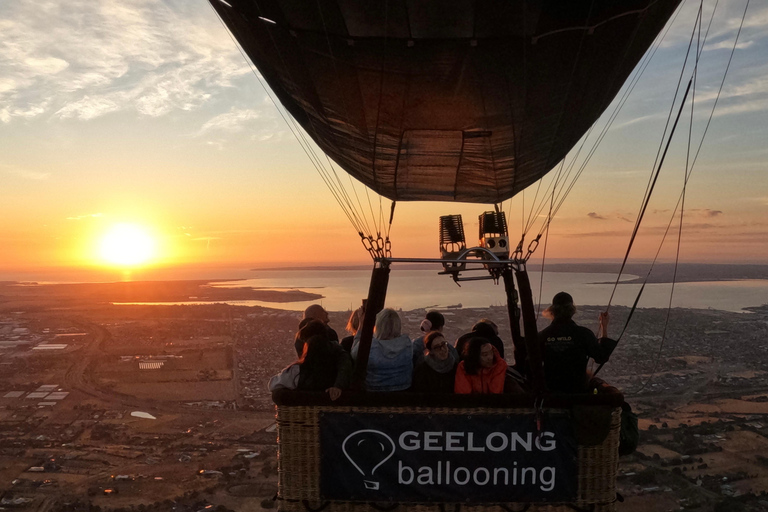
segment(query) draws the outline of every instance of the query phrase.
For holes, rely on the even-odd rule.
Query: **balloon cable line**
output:
[[[366,226],[365,218],[360,216],[350,204],[343,188],[335,185],[331,176],[325,167],[301,128],[292,116],[288,114],[275,98],[269,87],[265,85],[262,79],[238,43],[229,35],[233,42],[246,62],[280,115],[296,139],[337,202],[360,236],[365,232],[370,232],[370,228]],[[219,16],[219,20],[223,25],[223,21]],[[277,46],[273,38],[273,44]]]
[[[330,172],[323,165],[321,160],[314,151],[314,147],[307,139],[304,131],[290,114],[283,115],[283,110],[273,96],[268,94],[271,100],[280,113],[284,120],[289,119],[295,130],[293,132],[308,150],[308,155],[310,159],[316,161],[316,168],[337,202],[348,217],[349,218],[354,218],[353,225],[360,235],[364,232],[371,232],[370,228],[361,212],[356,212],[347,193],[336,174],[335,169],[331,165],[331,170],[335,176],[335,184]],[[270,30],[268,32],[271,40],[277,54],[286,70],[290,75],[290,69],[286,64],[282,53]],[[246,58],[242,50],[238,45],[238,48],[246,61],[251,66],[250,60]],[[256,75],[265,91],[268,90],[262,82],[260,77]],[[261,11],[258,1],[254,0],[257,8]],[[363,220],[361,223],[361,216]]]
[[[679,261],[683,225],[684,221],[684,210],[687,185],[690,175],[689,169],[693,126],[694,120],[696,80],[700,56],[701,40],[701,14],[704,0],[701,0],[697,21],[698,27],[698,34],[695,63],[689,87],[693,84],[691,94],[691,109],[686,150],[686,160],[684,170],[684,176],[681,194],[681,199],[672,214],[651,266],[652,268],[659,256],[665,240],[677,212],[678,206],[680,207],[680,212],[675,260],[668,304],[659,345],[650,375],[636,392],[641,392],[651,382],[657,371],[666,338],[671,313]],[[627,320],[617,342],[621,339],[636,308],[645,286],[645,282],[636,298]],[[595,371],[595,375],[603,368],[604,362]],[[650,270],[646,277],[646,283],[650,276]],[[686,100],[684,96],[681,110]],[[671,140],[675,128],[669,136]]]
[[[584,30],[581,35],[575,57],[572,61],[569,77],[567,83],[566,91],[564,95],[564,104],[570,97],[571,89],[578,65],[580,61],[584,44],[588,31]],[[554,136],[548,150],[547,156],[545,160],[548,161],[551,156],[554,146],[554,142],[557,138],[563,121],[565,108],[562,108],[555,124]],[[595,3],[595,0],[590,3],[589,11],[586,18],[588,22],[592,15]],[[540,179],[532,205],[536,202],[541,184]],[[521,245],[524,240],[526,229],[521,236]],[[529,222],[531,222],[531,216],[529,216]]]
[[[745,6],[742,17],[720,85],[697,149],[691,161],[690,154],[692,131],[694,102],[692,98],[691,113],[691,127],[689,131],[688,150],[686,157],[686,170],[681,195],[673,213],[674,217],[678,207],[680,208],[680,218],[676,257],[672,282],[669,304],[661,339],[654,365],[650,376],[635,393],[641,393],[652,380],[657,370],[666,337],[666,333],[670,315],[680,252],[685,201],[685,191],[711,122],[729,70],[746,16],[750,0],[746,0]],[[703,49],[704,41],[697,49],[697,63]],[[703,39],[706,41],[712,22],[711,18]],[[694,83],[696,75],[694,70]],[[718,8],[716,4],[714,9]]]
[[[384,96],[383,92],[384,86],[384,74],[385,60],[382,56],[379,72],[379,96],[377,106],[376,118],[374,134],[372,163],[371,168],[373,183],[377,184],[378,180],[376,168],[376,164],[378,153],[378,139],[380,123],[381,110]],[[383,55],[387,55],[387,51],[389,43],[388,35],[389,23],[389,0],[384,2],[384,34]]]
[[[552,216],[547,217],[538,233],[539,237],[551,222],[595,153],[636,86],[655,55],[680,12],[679,7],[662,35],[657,36],[650,50],[646,52],[640,62],[632,72],[627,86],[623,87],[624,91],[587,155],[582,162],[576,174],[564,188],[564,192],[558,195],[557,205],[553,210]],[[527,221],[523,219],[523,227],[520,244],[524,242],[525,237],[536,220],[540,216],[546,205],[543,199],[548,196],[549,188],[559,180],[552,180],[547,188],[547,193],[542,197],[542,201],[536,208],[536,203],[541,185],[544,180],[538,180],[536,192]],[[595,123],[582,138],[582,143],[568,166],[567,176],[569,176],[580,154],[596,125]],[[525,209],[523,204],[523,213]]]
[[[337,84],[341,84],[338,77],[340,76],[337,59],[333,50],[328,29],[320,0],[316,0],[316,4],[323,27],[323,31],[331,60],[332,61]],[[380,237],[381,231],[381,226],[383,222],[382,213],[381,197],[379,194],[379,223],[376,222],[376,216],[373,211],[373,206],[366,189],[366,195],[371,213],[372,220],[376,230],[377,237]],[[347,95],[341,95],[343,108],[346,116],[347,121],[351,119],[349,106],[347,102]],[[378,130],[378,118],[376,129]],[[359,170],[364,171],[362,167]]]
[[[576,71],[580,62],[584,45],[589,30],[583,30],[579,42],[575,57],[572,61],[572,63],[563,102],[563,106],[567,105],[572,93],[572,87]],[[565,115],[565,108],[561,108],[555,124],[555,128],[551,140],[545,161],[549,161],[556,141],[560,133]],[[586,25],[589,26],[589,22],[592,16],[596,0],[592,0],[586,18]]]
[[[237,41],[226,27],[219,13],[210,6],[245,61],[295,138],[310,161],[352,225],[362,239],[372,241],[374,233],[379,233],[380,229],[376,222],[376,216],[373,212],[369,196],[368,201],[374,226],[372,230],[366,216],[355,186],[350,177],[350,184],[360,209],[356,208],[350,196],[341,181],[330,158],[325,154],[330,170],[324,166],[313,146],[295,120],[280,104],[275,98],[271,90],[265,83]],[[282,56],[276,42],[270,33],[271,40],[282,61]],[[364,187],[367,195],[368,188]],[[382,218],[382,212],[378,218]],[[380,211],[384,210],[380,206]]]
[[[632,88],[624,87],[624,96],[614,109],[610,122],[604,126],[601,136],[594,144],[590,154],[593,154],[597,147],[618,113],[625,102]],[[654,48],[653,52],[645,52],[640,64],[633,70],[632,75],[637,78],[629,80],[636,84],[639,78],[650,60],[649,56],[656,52]],[[562,204],[588,162],[588,157],[581,165],[580,171],[567,187],[562,188],[567,191],[561,195],[558,201],[558,206],[553,209],[553,216]],[[545,206],[543,197],[542,202],[536,211],[536,215],[533,215],[534,208],[532,207],[528,226],[524,228],[522,239],[535,221],[540,215]],[[569,175],[583,147],[590,135],[596,124],[593,124],[586,135],[582,137],[582,143],[576,154],[572,159],[567,175]],[[633,32],[629,42],[625,47],[621,62],[623,63],[626,59],[639,30],[640,26],[639,24]],[[552,219],[549,215],[539,231],[537,238],[539,238],[547,228]],[[610,82],[613,83],[617,78],[618,69],[622,66],[620,62]],[[657,49],[664,36],[660,37],[660,39],[657,35],[655,47]],[[680,13],[679,7],[676,11],[675,17]],[[646,61],[645,68],[642,63],[642,60]],[[537,198],[538,196],[538,187],[537,189]],[[637,69],[641,69],[640,73]]]
[[[229,36],[235,46],[263,89],[281,117],[318,173],[329,189],[342,210],[358,233],[362,236],[364,229],[357,216],[346,208],[338,192],[329,180],[329,177],[323,167],[322,163],[312,147],[304,136],[302,131],[290,114],[284,112],[280,105],[273,96],[271,89],[265,84],[260,75],[246,55],[243,49],[228,29],[217,11],[209,4],[209,6],[213,11]]]
[[[685,188],[692,174],[712,120],[728,74],[748,10],[750,0],[747,0],[728,60],[721,79],[719,87],[696,151],[688,166],[692,133],[689,131],[689,146],[686,161],[686,173],[681,193],[678,199],[656,253],[626,320],[623,328],[617,340],[620,341],[627,329],[657,260],[673,221],[677,214],[678,209],[681,209],[681,219],[679,229],[682,230],[682,213],[684,208]],[[697,49],[697,65],[704,48],[717,7],[716,3],[701,45]],[[656,362],[657,365],[665,337],[672,297],[670,295],[670,303]],[[672,285],[672,293],[674,292],[679,256],[679,247],[681,235],[681,230],[678,236],[678,247]],[[691,127],[688,129],[692,131],[693,112],[691,112]],[[642,391],[648,383],[647,381],[637,392]],[[599,372],[603,365],[601,364],[595,373]],[[695,73],[693,79],[695,83]]]
[[[749,0],[747,0],[743,16],[734,43],[728,62],[724,71],[720,86],[717,94],[705,128],[703,133],[695,156],[691,165],[690,173],[692,171],[701,149],[715,111],[733,56],[744,21],[747,10],[749,4]],[[697,64],[700,57],[707,39],[709,32],[718,4],[716,3],[709,21],[707,30],[696,58]],[[632,240],[630,240],[630,246],[627,251],[624,261],[622,265],[610,299],[608,304],[609,309],[629,254],[631,247]],[[637,226],[641,219],[639,218],[636,226],[635,233],[633,233],[633,239],[636,234]],[[691,45],[689,42],[689,54]],[[626,330],[626,324],[622,333]],[[649,276],[645,277],[647,282]],[[669,118],[666,124],[669,125]],[[653,162],[655,167],[657,162]],[[679,79],[678,86],[681,83]],[[643,288],[640,289],[642,294]],[[681,202],[678,199],[678,204]],[[699,11],[701,14],[701,7]],[[635,305],[637,304],[637,299]]]
[[[623,261],[620,267],[606,310],[607,311],[610,307],[638,232],[654,190],[681,115],[689,92],[692,85],[692,78],[689,80],[677,114],[668,137],[667,133],[672,116],[674,106],[676,102],[685,69],[695,34],[695,26],[691,36],[681,72],[662,136],[662,137],[652,169],[641,206],[631,235],[628,244]],[[700,20],[702,10],[699,10],[696,23]],[[663,139],[667,137],[666,144]]]
[[[554,188],[553,191],[550,203],[549,217],[546,226],[541,264],[539,288],[539,295],[538,305],[536,313],[536,318],[538,319],[540,315],[541,305],[542,304],[544,272],[545,268],[546,257],[549,235],[549,229],[552,213],[552,209],[554,205]]]
[[[539,231],[539,235],[544,231],[547,222],[551,222],[552,219],[562,205],[577,181],[586,168],[592,157],[607,134],[637,85],[668,33],[680,12],[680,8],[678,8],[670,23],[668,23],[664,33],[657,37],[650,50],[645,53],[640,63],[636,66],[631,75],[627,86],[623,87],[624,91],[587,155],[581,164],[578,171],[558,200],[557,205],[554,209],[552,218],[548,219]],[[535,212],[532,206],[529,222],[522,233],[527,234],[536,218],[540,216],[546,204],[542,200]],[[584,137],[578,151],[571,161],[568,168],[569,175],[584,145],[590,136],[596,124],[593,125]]]

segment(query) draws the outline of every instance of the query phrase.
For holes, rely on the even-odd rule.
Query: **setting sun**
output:
[[[114,265],[127,266],[140,265],[146,263],[155,257],[156,249],[156,242],[143,227],[131,224],[117,224],[111,228],[101,241],[99,254],[102,260]]]

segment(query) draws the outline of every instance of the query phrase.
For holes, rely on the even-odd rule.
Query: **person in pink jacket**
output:
[[[473,337],[465,346],[465,353],[464,360],[460,362],[457,368],[454,389],[456,394],[499,394],[504,392],[506,372],[508,366],[506,362],[499,354],[497,350],[487,339],[480,337]]]

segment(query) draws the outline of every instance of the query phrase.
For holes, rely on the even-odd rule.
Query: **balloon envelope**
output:
[[[507,199],[542,177],[560,161],[603,112],[678,5],[680,0],[389,0],[209,0],[269,84],[279,100],[321,148],[347,172],[382,195],[394,200],[430,200],[493,203]]]

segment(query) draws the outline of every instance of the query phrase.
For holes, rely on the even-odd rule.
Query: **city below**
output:
[[[112,305],[90,285],[28,287],[2,283],[0,309],[0,507],[22,511],[137,510],[180,511],[221,510],[249,511],[276,508],[277,470],[274,406],[266,386],[267,379],[295,360],[293,338],[300,312],[220,304],[198,305]],[[768,306],[741,313],[673,308],[662,340],[667,309],[643,309],[636,311],[630,328],[600,376],[623,391],[640,418],[641,444],[635,454],[621,458],[618,478],[623,510],[711,510],[724,503],[740,504],[739,510],[766,510],[768,503]],[[447,339],[455,339],[483,316],[496,321],[507,347],[511,348],[509,320],[504,307],[445,309]],[[113,285],[144,288],[139,298],[146,301],[146,293],[175,298],[201,286],[199,282],[174,282]],[[403,330],[415,338],[425,310],[402,311]],[[590,305],[579,310],[576,321],[596,330],[599,309]],[[611,334],[617,335],[627,316],[628,307],[612,307]],[[330,323],[341,335],[349,312],[330,312]]]

